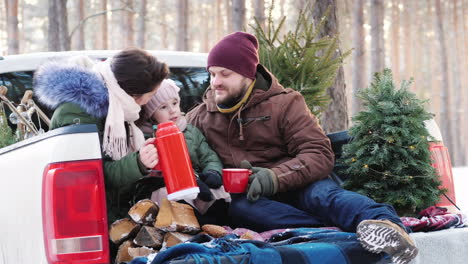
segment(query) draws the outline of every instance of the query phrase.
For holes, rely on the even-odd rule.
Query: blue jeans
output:
[[[352,191],[344,190],[331,179],[325,179],[314,183],[302,189],[277,194],[269,199],[263,196],[255,202],[248,201],[245,194],[232,195],[232,201],[229,210],[233,226],[244,227],[259,232],[281,228],[304,227],[333,226],[338,227],[347,232],[355,232],[357,226],[361,221],[371,219],[387,219],[403,227],[404,226],[394,209],[391,205],[377,203],[373,200],[365,196]]]

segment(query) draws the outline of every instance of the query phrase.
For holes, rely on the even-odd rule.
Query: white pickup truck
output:
[[[109,263],[109,251],[106,207],[100,144],[96,127],[92,125],[72,125],[41,134],[0,149],[0,176],[4,182],[0,185],[0,206],[2,213],[0,220],[0,263],[89,263]],[[7,98],[17,103],[25,90],[32,90],[32,74],[39,64],[52,57],[61,57],[85,54],[98,59],[105,59],[117,51],[80,51],[75,52],[43,53],[0,57],[0,84],[8,88]],[[206,61],[206,54],[179,52],[152,52],[158,59],[167,63],[171,69],[171,76],[181,88],[181,106],[185,111],[198,101],[209,83],[209,76],[205,69]],[[37,121],[36,126],[46,126]]]

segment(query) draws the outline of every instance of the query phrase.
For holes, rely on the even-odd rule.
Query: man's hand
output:
[[[223,182],[222,183],[222,178],[220,173],[216,171],[212,170],[206,170],[208,171],[199,174],[199,178],[211,188],[216,189],[222,186]]]
[[[158,157],[158,153],[156,148],[154,145],[154,138],[151,138],[146,140],[144,146],[140,148],[139,153],[140,160],[143,165],[147,168],[150,169],[154,168],[159,161]]]
[[[269,196],[273,195],[277,192],[278,186],[278,181],[277,177],[273,171],[269,169],[265,168],[257,167],[253,167],[248,161],[244,160],[241,163],[241,168],[251,169],[253,174],[249,178],[249,184],[247,194],[247,199],[253,202],[258,200],[262,196]]]

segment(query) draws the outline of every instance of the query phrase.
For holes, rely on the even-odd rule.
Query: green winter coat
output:
[[[134,152],[117,161],[113,161],[110,157],[103,155],[104,172],[108,217],[108,222],[111,223],[116,220],[127,216],[128,210],[130,209],[133,189],[136,181],[146,175],[146,169],[143,164],[139,161],[139,152]],[[105,118],[99,118],[93,117],[85,112],[82,108],[75,104],[71,103],[63,103],[58,106],[53,115],[50,129],[53,129],[78,123],[83,124],[93,124],[97,125],[98,130],[101,142],[105,123]]]
[[[218,171],[221,175],[222,171],[222,164],[218,156],[214,150],[210,147],[206,139],[200,130],[194,126],[189,123],[186,128],[183,132],[186,141],[193,167],[196,173],[206,172],[207,170],[211,170]]]

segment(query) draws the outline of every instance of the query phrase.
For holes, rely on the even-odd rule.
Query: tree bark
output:
[[[145,0],[140,0],[138,4],[138,8],[137,29],[137,46],[143,49],[145,48],[146,25],[146,21],[147,7],[147,1]]]
[[[123,11],[122,16],[120,21],[120,25],[123,33],[124,33],[124,38],[123,40],[125,44],[125,48],[128,47],[133,46],[135,45],[133,23],[134,16],[134,12],[132,11],[134,6],[134,1],[132,0],[125,0],[126,5],[129,10],[125,11]]]
[[[225,9],[226,13],[227,29],[228,33],[230,33],[234,31],[233,21],[233,17],[232,12],[233,14],[233,9],[231,4],[231,0],[225,0]]]
[[[280,0],[280,17],[284,17],[285,15],[285,0]]]
[[[404,49],[404,57],[403,62],[404,62],[402,74],[401,79],[408,79],[407,76],[412,76],[413,71],[411,48],[413,40],[412,35],[412,25],[411,18],[413,14],[411,10],[411,1],[401,1],[404,5],[403,20],[404,25],[403,28],[403,37],[404,41],[403,45]]]
[[[465,152],[464,143],[461,139],[461,135],[463,135],[464,113],[463,95],[464,93],[461,85],[460,78],[462,74],[460,67],[463,63],[458,55],[458,54],[463,55],[462,51],[459,45],[460,41],[460,31],[458,25],[458,0],[452,0],[453,20],[453,34],[452,49],[453,66],[452,74],[454,95],[454,104],[455,108],[454,115],[455,120],[453,124],[454,125],[453,144],[455,148],[454,151],[454,157],[453,166],[461,166],[465,158],[464,156]]]
[[[78,50],[84,50],[85,48],[85,28],[84,24],[81,24],[78,30],[76,35],[73,39],[73,49]],[[85,16],[84,0],[76,0],[74,1],[76,12],[76,20],[78,26],[84,20]]]
[[[49,0],[48,15],[49,20],[48,39],[48,47],[49,51],[61,51],[70,50],[70,42],[68,34],[68,20],[67,15],[66,0]]]
[[[209,51],[210,43],[209,45],[210,33],[212,33],[213,32],[212,23],[208,23],[202,30],[203,34],[202,49],[201,51],[203,52],[207,52]],[[202,15],[201,20],[203,20],[203,18],[214,17],[210,15],[210,10],[212,10],[211,6],[207,7],[205,4],[201,4],[200,6]]]
[[[326,110],[322,114],[321,121],[324,131],[328,133],[336,131],[345,130],[348,128],[348,114],[347,109],[346,88],[344,80],[344,71],[342,66],[340,66],[333,86],[327,89],[327,93],[330,97],[331,101]],[[320,38],[326,36],[338,36],[339,29],[338,28],[338,23],[336,15],[336,4],[335,0],[324,0],[316,2],[313,12],[313,18],[316,24],[321,20],[327,9],[329,6],[331,8],[329,17],[327,18],[323,28],[318,37]],[[338,48],[336,56],[340,56],[342,52]]]
[[[100,20],[100,35],[99,40],[100,38],[100,43],[99,47],[102,49],[108,49],[108,25],[107,4],[107,0],[101,0],[100,3],[100,8],[103,13],[104,11],[104,14],[99,18]]]
[[[399,48],[400,43],[399,42],[400,36],[399,32],[400,28],[399,5],[399,0],[393,0],[392,5],[392,25],[391,23],[392,31],[392,63],[393,75],[395,83],[400,83],[400,46]]]
[[[465,5],[468,1],[464,0],[463,0],[461,4],[461,9],[462,21],[463,21],[461,30],[462,30],[463,35],[463,39],[462,40],[464,44],[462,48],[463,48],[463,54],[464,54],[463,58],[465,58],[464,63],[463,65],[462,63],[462,69],[464,69],[463,74],[463,83],[468,83],[468,59],[466,59],[468,55],[468,36],[467,38],[468,30],[468,23],[465,22],[468,16],[464,13],[468,11],[468,5]],[[465,157],[463,165],[467,166],[468,162],[468,150],[466,150],[465,153]],[[468,146],[468,137],[464,136],[466,137],[463,137],[464,146]],[[465,120],[463,130],[466,131],[468,130],[468,123],[466,119]],[[464,114],[468,113],[468,105],[465,101],[464,108]],[[468,94],[466,91],[464,99],[468,99]]]
[[[265,14],[265,4],[264,0],[254,0],[254,4],[255,16],[259,24],[264,31],[265,29],[265,19],[266,21]]]
[[[178,0],[177,4],[177,21],[178,19],[176,46],[176,50],[181,51],[187,51],[189,50],[188,43],[188,28],[189,4],[188,0]]]
[[[440,123],[442,134],[445,144],[449,150],[452,160],[454,158],[453,154],[454,147],[452,143],[453,141],[452,135],[453,130],[452,127],[453,117],[451,109],[451,94],[449,82],[447,54],[447,45],[445,44],[445,40],[443,22],[443,17],[441,4],[441,0],[435,0],[436,14],[436,33],[439,45],[440,65],[441,82],[440,83],[440,96],[441,100],[440,107]]]
[[[384,67],[384,38],[383,33],[384,5],[383,0],[372,0],[371,3],[370,13],[371,35],[372,40],[371,43],[371,62],[370,73],[372,77],[375,72],[382,72]]]
[[[168,28],[166,16],[167,12],[167,8],[166,1],[164,0],[160,0],[159,3],[159,7],[161,11],[160,16],[161,21],[161,25],[162,37],[161,36],[162,45],[164,49],[168,49],[169,48],[168,39]]]
[[[8,54],[18,54],[19,52],[19,38],[18,15],[18,1],[16,0],[5,0],[6,18],[7,28],[8,50]]]
[[[233,0],[232,3],[232,9],[233,29],[235,31],[244,31],[245,29],[245,15],[246,11],[245,4],[245,0]]]
[[[364,0],[354,0],[353,15],[354,16],[353,23],[353,28],[354,32],[353,37],[353,46],[354,50],[353,55],[353,78],[352,85],[353,89],[352,104],[352,115],[354,116],[362,110],[362,103],[360,99],[356,96],[360,89],[365,88],[365,66],[364,51],[365,47],[364,36],[364,14],[363,10],[364,4]]]
[[[216,40],[222,39],[221,38],[223,34],[222,32],[223,24],[223,19],[221,5],[221,0],[216,0],[216,17],[215,32]]]

